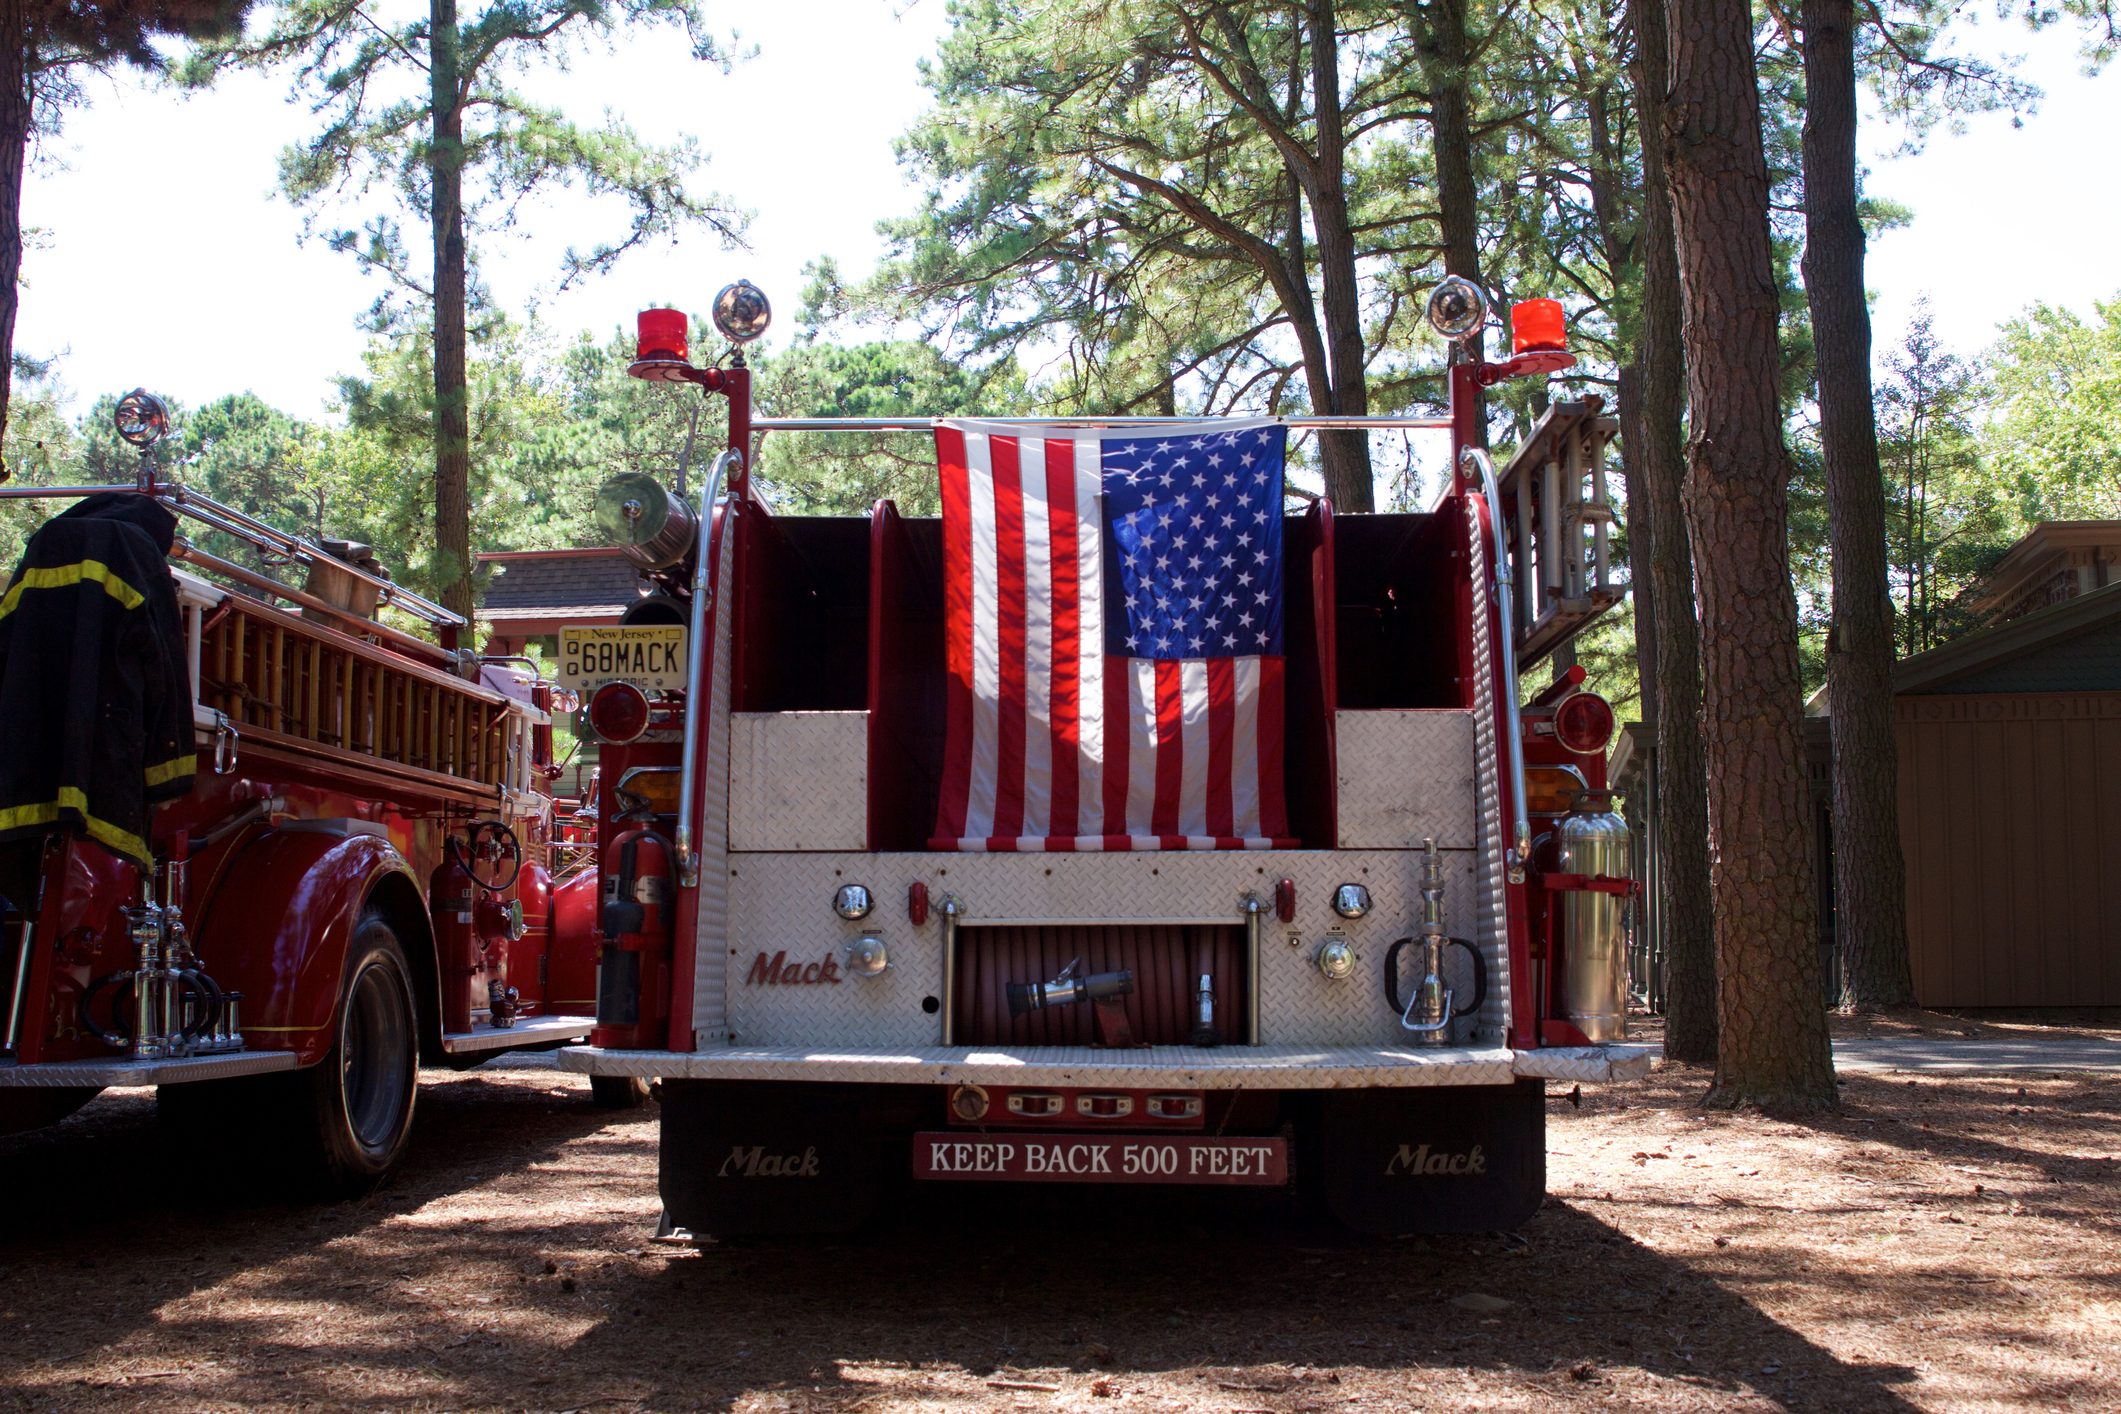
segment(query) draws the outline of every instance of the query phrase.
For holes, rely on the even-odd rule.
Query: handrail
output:
[[[1504,534],[1500,493],[1492,460],[1484,449],[1466,446],[1459,455],[1460,467],[1470,465],[1479,471],[1489,509],[1495,556],[1491,583],[1500,621],[1500,648],[1504,680],[1505,728],[1516,816],[1509,874],[1512,883],[1522,882],[1532,848],[1527,806],[1528,794],[1524,761],[1515,644],[1514,608],[1508,552]]]
[[[60,486],[0,486],[0,499],[82,498],[111,491],[134,491],[152,496],[157,501],[208,526],[247,541],[262,550],[305,561],[322,557],[335,569],[376,588],[382,601],[439,627],[465,627],[465,618],[401,585],[342,560],[306,540],[281,531],[236,508],[225,505],[202,493],[174,482],[159,481],[149,491],[122,483]]]
[[[741,467],[745,461],[741,451],[732,447],[717,458],[700,498],[697,522],[699,528],[692,585],[688,650],[687,694],[682,759],[681,789],[675,843],[682,886],[697,887],[701,863],[693,836],[693,815],[697,800],[696,774],[700,739],[708,715],[704,679],[707,652],[705,623],[710,601],[710,555],[713,548],[713,508],[731,466]]]
[[[1134,416],[1091,416],[933,417],[929,416],[873,417],[754,418],[750,425],[756,431],[925,432],[949,421],[971,421],[1025,427],[1045,426],[1091,429],[1105,427],[1150,429],[1222,420],[1266,422],[1300,430],[1447,430],[1453,425],[1448,418],[1420,418],[1377,416],[1296,416],[1251,418],[1234,414],[1220,417]]]

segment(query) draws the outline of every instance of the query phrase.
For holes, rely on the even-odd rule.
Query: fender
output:
[[[263,832],[231,858],[195,929],[195,947],[218,984],[242,992],[242,1031],[250,1049],[295,1051],[300,1066],[319,1062],[328,1050],[347,947],[360,910],[380,890],[414,906],[389,908],[425,1011],[439,984],[424,914],[424,893],[404,858],[386,837],[363,829],[365,822],[308,821]],[[423,1035],[430,1019],[420,1018]]]

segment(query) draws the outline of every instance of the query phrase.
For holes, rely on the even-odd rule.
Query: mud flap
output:
[[[1355,1230],[1383,1235],[1513,1230],[1538,1211],[1545,1192],[1544,1099],[1541,1082],[1520,1080],[1508,1086],[1384,1089],[1322,1093],[1306,1166],[1331,1216]]]
[[[883,1198],[909,1183],[907,1137],[914,1127],[914,1108],[905,1091],[889,1086],[838,1087],[793,1083],[664,1080],[661,1084],[660,1188],[664,1230],[683,1228],[698,1236],[734,1237],[826,1234],[853,1231],[875,1215]]]

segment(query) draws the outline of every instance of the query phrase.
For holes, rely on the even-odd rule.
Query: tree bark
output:
[[[1479,251],[1479,217],[1468,84],[1469,52],[1465,0],[1435,0],[1416,8],[1419,56],[1431,114],[1432,152],[1436,175],[1439,229],[1445,274],[1462,276],[1483,288]],[[1476,445],[1489,445],[1485,393],[1477,394]],[[1464,343],[1472,357],[1483,356],[1485,328]]]
[[[1346,141],[1339,84],[1338,32],[1332,0],[1308,0],[1317,149],[1316,169],[1306,184],[1319,267],[1331,406],[1319,410],[1333,415],[1360,416],[1367,412],[1366,356],[1354,235],[1348,211],[1344,162]],[[1320,444],[1339,491],[1332,496],[1338,509],[1368,513],[1375,508],[1368,434],[1360,431],[1321,434]]]
[[[1687,1063],[1712,1065],[1717,1055],[1717,954],[1708,847],[1707,790],[1701,727],[1701,665],[1693,561],[1685,516],[1683,428],[1686,384],[1680,286],[1664,153],[1659,140],[1670,64],[1662,0],[1630,0],[1638,61],[1634,87],[1645,152],[1641,246],[1642,282],[1639,407],[1631,418],[1626,377],[1621,386],[1623,436],[1637,448],[1648,516],[1638,522],[1630,491],[1630,529],[1646,524],[1649,534],[1639,559],[1656,612],[1650,628],[1656,643],[1654,676],[1644,681],[1656,735],[1657,810],[1663,892],[1661,896],[1667,1055]]]
[[[1672,86],[1662,125],[1680,275],[1691,409],[1686,504],[1702,617],[1703,717],[1712,884],[1718,944],[1719,1052],[1711,1105],[1767,1104],[1830,1109],[1836,1104],[1818,949],[1812,847],[1800,728],[1801,686],[1787,542],[1789,465],[1778,395],[1777,293],[1767,219],[1769,197],[1749,8],[1745,0],[1673,0],[1666,9]]]
[[[1805,0],[1803,9],[1806,104],[1803,132],[1806,232],[1803,271],[1815,342],[1821,442],[1827,481],[1834,609],[1827,651],[1832,737],[1834,933],[1841,959],[1842,1007],[1859,1011],[1913,1005],[1906,931],[1904,868],[1897,824],[1896,748],[1892,718],[1893,623],[1887,572],[1884,493],[1872,399],[1871,333],[1864,286],[1865,235],[1859,219],[1856,168],[1857,109],[1851,0]]]
[[[463,149],[459,41],[456,0],[430,0],[431,28],[432,192],[431,213],[434,254],[435,503],[436,571],[441,581],[441,603],[469,621],[473,612],[469,520],[469,464],[466,295],[467,263],[462,201]]]
[[[23,252],[21,201],[33,112],[33,58],[25,0],[0,0],[0,445],[4,445],[11,394],[13,339],[19,305],[19,278]],[[0,460],[0,480],[5,480],[11,470]]]

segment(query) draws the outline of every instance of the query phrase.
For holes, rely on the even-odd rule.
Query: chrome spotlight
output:
[[[1478,334],[1486,321],[1488,309],[1486,297],[1475,283],[1465,277],[1453,275],[1446,278],[1432,291],[1427,304],[1427,319],[1439,333],[1452,340],[1468,339]]]
[[[170,426],[170,415],[166,406],[159,398],[143,389],[135,389],[119,401],[113,413],[115,429],[121,438],[135,447],[146,448],[166,435]]]
[[[733,343],[742,344],[757,339],[766,331],[771,319],[770,304],[764,292],[747,280],[740,280],[723,288],[716,296],[712,308],[712,320],[718,330]]]

